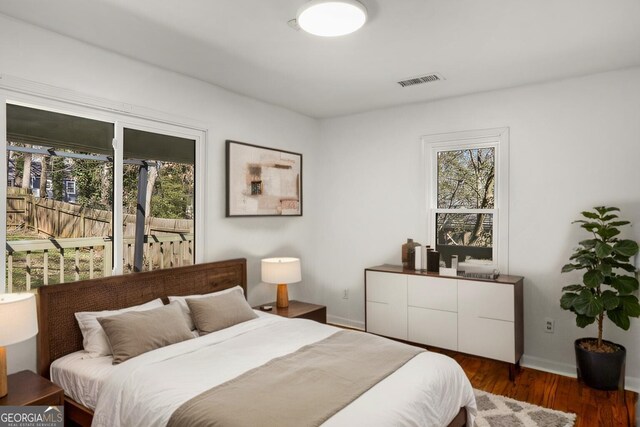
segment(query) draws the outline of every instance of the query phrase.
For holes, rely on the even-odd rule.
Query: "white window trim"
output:
[[[174,116],[162,112],[96,97],[89,96],[76,92],[11,76],[0,73],[0,176],[7,176],[6,128],[6,107],[7,103],[20,105],[107,122],[114,124],[114,150],[115,160],[119,159],[120,169],[122,169],[122,147],[116,141],[122,141],[122,127],[131,127],[195,140],[195,230],[195,263],[204,263],[204,240],[206,233],[204,215],[204,201],[206,176],[205,151],[208,133],[207,127],[202,123],[186,119],[176,120]],[[122,193],[122,171],[114,170],[114,224],[121,224],[123,216]],[[113,274],[122,274],[123,270],[122,252],[123,230],[119,227],[113,227],[114,251]],[[6,212],[7,185],[0,185],[0,210]],[[0,222],[0,247],[6,247],[6,220]],[[0,274],[6,276],[6,256],[1,256],[0,261]],[[0,286],[0,293],[5,293],[5,286]]]
[[[436,225],[436,213],[452,212],[457,213],[490,213],[494,215],[494,235],[493,256],[496,267],[503,274],[509,274],[509,252],[508,248],[509,240],[509,214],[509,127],[448,133],[422,136],[421,140],[423,152],[426,189],[427,241],[432,247],[436,247],[436,236],[434,232]],[[495,147],[495,171],[495,196],[496,204],[493,209],[437,209],[437,152],[474,148],[486,148]]]

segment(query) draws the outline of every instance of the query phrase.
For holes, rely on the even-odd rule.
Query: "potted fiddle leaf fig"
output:
[[[576,325],[583,328],[597,321],[598,331],[598,338],[579,338],[574,344],[576,355],[578,377],[591,387],[604,390],[614,390],[622,387],[624,383],[624,369],[626,350],[623,346],[603,339],[604,314],[616,325],[624,330],[630,329],[630,318],[640,316],[640,305],[638,299],[634,294],[639,288],[636,268],[629,262],[638,252],[638,243],[632,240],[619,238],[620,228],[631,223],[618,219],[619,208],[602,206],[581,213],[585,219],[573,221],[592,235],[590,238],[579,242],[579,246],[570,258],[570,262],[561,269],[563,273],[579,270],[584,271],[582,282],[563,287],[563,294],[560,301],[561,307],[576,314]]]

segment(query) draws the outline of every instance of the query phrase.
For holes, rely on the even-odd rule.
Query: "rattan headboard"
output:
[[[76,282],[38,287],[38,313],[39,325],[38,348],[38,372],[48,379],[51,362],[65,355],[82,349],[82,336],[74,315],[75,312],[110,310],[141,304],[157,298],[165,298],[171,295],[179,295],[202,294],[217,291],[240,285],[246,291],[246,259],[230,260],[162,270],[101,278]]]

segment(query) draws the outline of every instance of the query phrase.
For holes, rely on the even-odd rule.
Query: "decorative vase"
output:
[[[440,262],[440,255],[438,251],[434,250],[430,250],[427,254],[427,271],[429,272],[433,272],[437,273],[439,272]]]
[[[414,241],[408,238],[406,243],[403,244],[401,252],[403,268],[415,269],[415,248],[421,245],[419,243]]]
[[[429,245],[424,246],[420,247],[421,257],[421,267],[420,271],[422,272],[426,272],[427,270],[427,254],[430,249]]]
[[[601,390],[624,390],[626,350],[624,346],[603,340],[605,342],[611,345],[618,347],[618,350],[612,353],[600,353],[587,350],[580,346],[581,341],[592,340],[596,338],[579,338],[574,343],[577,366],[577,377],[590,387]]]

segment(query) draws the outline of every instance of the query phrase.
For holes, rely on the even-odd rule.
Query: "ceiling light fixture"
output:
[[[367,10],[361,3],[355,0],[312,0],[301,7],[298,11],[296,20],[298,25],[305,31],[314,35],[325,37],[332,37],[346,35],[356,31],[364,25],[367,19]]]

